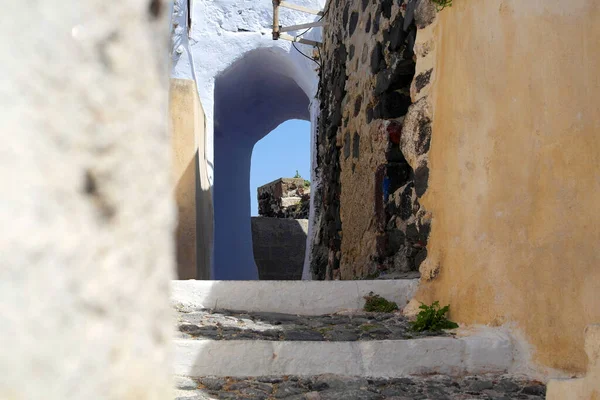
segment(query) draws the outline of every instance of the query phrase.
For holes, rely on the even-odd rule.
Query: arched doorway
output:
[[[255,143],[283,122],[290,119],[309,120],[309,98],[296,82],[297,68],[284,50],[277,48],[261,48],[246,53],[215,79],[214,106],[214,218],[215,222],[213,278],[217,280],[258,280],[258,272],[254,261],[250,220],[250,199],[249,186],[252,151]]]

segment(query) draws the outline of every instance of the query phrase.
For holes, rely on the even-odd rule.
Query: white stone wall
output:
[[[188,32],[187,22],[187,0],[175,0],[173,20],[174,26],[171,59],[173,64],[171,74],[172,78],[196,80],[200,99],[206,114],[206,132],[205,155],[208,178],[212,188],[215,184],[215,146],[215,111],[215,82],[234,66],[241,66],[253,58],[247,56],[259,48],[265,57],[256,57],[266,65],[255,67],[255,74],[244,72],[249,85],[239,85],[239,93],[236,97],[245,108],[232,104],[231,108],[236,110],[238,120],[250,127],[257,128],[263,120],[280,118],[279,111],[271,110],[266,113],[253,107],[268,100],[251,83],[258,81],[260,76],[272,76],[272,102],[283,110],[299,96],[290,95],[283,101],[273,100],[276,94],[284,95],[289,94],[289,90],[281,90],[279,83],[284,77],[292,80],[308,98],[306,109],[311,121],[316,120],[318,108],[310,105],[315,99],[318,83],[316,64],[298,52],[288,40],[272,41],[272,0],[237,1],[225,0],[194,0],[190,13],[192,22]],[[213,278],[222,279],[256,279],[251,254],[250,208],[246,211],[229,205],[225,207],[219,192],[215,190],[215,228]],[[230,209],[236,209],[242,216],[227,213],[231,219],[237,221],[244,220],[236,229],[236,243],[221,240],[220,237],[232,237],[228,232],[221,234],[224,224],[219,216],[219,206]],[[287,26],[314,21],[318,16],[282,8],[280,14],[280,25]],[[294,0],[293,3],[317,10],[324,9],[325,0]],[[241,255],[246,254],[245,260],[224,258],[220,254],[224,252],[229,256],[229,247],[236,247]],[[247,272],[221,275],[217,271],[224,266],[239,265],[238,270]],[[320,40],[322,28],[316,28],[305,34],[305,38]],[[313,56],[313,46],[297,44],[298,49],[308,56]],[[314,185],[319,185],[319,176],[310,176]],[[236,174],[239,181],[246,181],[246,177]],[[244,159],[239,153],[232,159]],[[241,151],[242,146],[238,143],[236,149]],[[248,144],[250,154],[253,143]],[[295,108],[290,104],[288,111]],[[266,134],[274,127],[261,133]],[[241,170],[246,167],[234,167]],[[312,136],[317,133],[313,129]],[[289,116],[282,120],[293,118]],[[316,143],[313,136],[312,143]]]
[[[213,125],[214,83],[217,76],[249,51],[260,48],[273,47],[284,50],[295,67],[294,79],[312,101],[316,93],[318,81],[314,63],[304,57],[295,50],[289,41],[282,40],[272,41],[272,0],[246,0],[242,1],[220,0],[195,0],[191,9],[192,22],[189,40],[184,29],[187,0],[175,0],[175,20],[183,28],[175,30],[172,58],[173,63],[172,78],[193,79],[197,81],[200,98],[206,113],[207,123],[207,141],[206,145],[207,159],[210,165],[209,177],[212,185],[213,179]],[[280,12],[280,25],[287,26],[314,21],[316,17],[313,15],[282,8]],[[293,3],[317,10],[324,8],[325,0],[294,0]],[[303,37],[320,40],[322,28],[316,28]],[[312,56],[312,46],[297,44],[298,48],[306,54]]]
[[[174,215],[169,178],[169,146],[166,127],[168,17],[169,9],[167,1],[127,0],[116,2],[47,0],[43,2],[4,2],[0,27],[1,71],[0,90],[0,180],[3,186],[0,198],[0,372],[0,398],[8,400],[27,399],[65,400],[72,399],[169,399],[171,394],[169,345],[172,326],[169,305],[169,282],[173,275],[173,231]]]

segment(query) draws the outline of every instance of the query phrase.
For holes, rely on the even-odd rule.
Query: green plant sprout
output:
[[[440,308],[439,301],[435,301],[431,306],[421,303],[420,307],[421,311],[419,312],[415,321],[411,322],[411,329],[414,331],[421,332],[425,331],[438,332],[447,329],[455,329],[460,326],[456,323],[447,319],[446,315],[449,311],[449,305]]]
[[[398,310],[398,305],[394,302],[389,301],[382,297],[371,292],[368,295],[364,297],[366,301],[364,307],[364,311],[369,312],[377,312],[390,313],[394,311]]]
[[[452,0],[431,0],[436,6],[436,10],[439,12],[443,10],[444,8],[448,7],[452,7]]]

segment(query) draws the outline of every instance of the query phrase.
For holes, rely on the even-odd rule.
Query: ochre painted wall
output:
[[[170,82],[169,115],[173,162],[172,171],[178,215],[178,222],[176,234],[177,267],[178,279],[209,279],[211,258],[213,223],[212,195],[206,172],[206,161],[204,157],[205,129],[205,115],[198,97],[196,83],[192,80],[172,78]]]
[[[454,6],[439,13],[435,36],[437,56],[434,90],[434,124],[430,155],[430,182],[423,203],[433,216],[428,258],[421,269],[440,266],[438,275],[430,281],[423,280],[417,299],[424,301],[438,300],[451,306],[451,317],[462,323],[502,324],[513,321],[534,348],[534,360],[545,366],[576,372],[585,371],[584,330],[587,324],[600,321],[600,132],[600,5],[597,0],[454,0]]]
[[[588,369],[585,376],[577,379],[568,379],[552,380],[548,383],[546,400],[596,400],[600,399],[600,325],[591,325],[586,328],[585,349],[588,359]]]

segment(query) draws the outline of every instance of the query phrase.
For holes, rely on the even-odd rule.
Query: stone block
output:
[[[264,280],[297,280],[301,279],[304,262],[307,235],[308,231],[308,220],[281,219],[277,218],[256,217],[252,219],[252,233],[254,257],[259,271],[259,279]]]

